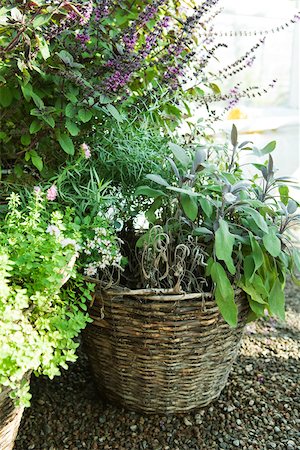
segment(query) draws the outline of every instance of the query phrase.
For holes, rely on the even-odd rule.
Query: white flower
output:
[[[79,245],[74,239],[68,238],[63,238],[60,242],[63,248],[69,245],[72,245],[76,251],[78,251],[80,250],[80,246]]]
[[[87,276],[92,276],[96,274],[97,272],[97,268],[91,264],[86,268],[85,267],[84,271]]]
[[[51,235],[55,235],[57,237],[59,236],[61,232],[59,228],[55,225],[49,225],[46,230],[46,232],[50,234]]]

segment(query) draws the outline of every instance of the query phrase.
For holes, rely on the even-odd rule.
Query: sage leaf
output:
[[[247,212],[252,218],[256,224],[260,229],[266,233],[269,231],[268,226],[263,217],[260,213],[252,208],[245,208],[245,212]]]
[[[189,157],[185,150],[183,148],[176,144],[170,142],[169,145],[169,147],[176,159],[185,167],[187,167],[190,163],[191,162]]]
[[[180,199],[181,204],[184,212],[187,217],[192,221],[194,222],[197,217],[198,213],[198,205],[194,198],[193,198],[186,194],[181,194]]]
[[[216,285],[215,294],[215,299],[221,313],[225,321],[232,327],[236,327],[238,319],[238,310],[234,300],[234,291],[224,269],[220,263],[214,262],[211,267],[211,276],[213,281]]]
[[[281,242],[279,238],[277,237],[275,228],[270,228],[270,229],[269,233],[264,235],[263,238],[263,243],[266,249],[270,254],[270,255],[274,257],[278,257],[281,252]]]
[[[151,198],[155,198],[166,195],[163,191],[154,189],[150,187],[146,186],[140,186],[136,189],[135,194],[135,196],[143,195]]]
[[[235,274],[236,270],[233,262],[232,255],[233,248],[235,240],[234,235],[230,233],[229,229],[228,224],[225,220],[221,219],[219,221],[219,227],[215,234],[215,249],[217,258],[224,261],[229,271],[232,275]]]
[[[280,320],[285,320],[285,301],[283,287],[278,278],[276,278],[270,293],[269,300],[269,306],[271,314],[277,316]]]
[[[146,178],[156,183],[166,187],[169,186],[169,183],[159,175],[152,174],[148,174],[147,176],[146,174]]]

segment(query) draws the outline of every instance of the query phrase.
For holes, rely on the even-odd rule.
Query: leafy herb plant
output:
[[[170,142],[170,147],[173,157],[168,158],[171,172],[168,180],[157,174],[148,174],[150,185],[139,186],[135,195],[151,198],[153,203],[145,213],[150,223],[149,230],[143,233],[137,242],[138,258],[141,268],[140,279],[144,287],[177,287],[179,291],[204,291],[213,290],[221,313],[230,326],[237,326],[237,307],[234,300],[236,287],[246,293],[251,311],[249,319],[254,319],[264,315],[265,311],[284,320],[284,286],[287,274],[291,274],[296,283],[295,272],[300,269],[300,254],[294,246],[290,228],[300,220],[297,210],[298,204],[289,196],[289,184],[295,185],[295,181],[287,177],[276,177],[271,154],[276,145],[273,141],[260,151],[249,142],[238,143],[237,128],[233,126],[231,134],[231,146],[224,146],[223,152],[207,152],[206,147],[185,148]],[[269,159],[263,164],[252,163],[257,173],[250,178],[245,175],[238,161],[239,153],[247,150],[258,156],[265,156]]]
[[[9,200],[8,213],[1,221],[0,240],[0,388],[5,386],[11,389],[11,396],[18,403],[28,406],[30,401],[29,384],[26,376],[33,371],[37,374],[44,374],[51,378],[60,373],[60,367],[67,368],[67,362],[76,360],[75,352],[78,345],[74,339],[90,320],[85,312],[87,299],[91,299],[90,292],[92,285],[84,284],[81,278],[75,278],[75,286],[80,295],[75,295],[74,284],[62,290],[62,286],[70,276],[75,277],[74,262],[78,255],[80,236],[69,209],[64,216],[60,211],[49,212],[44,195],[38,188],[24,209],[17,194],[12,194]]]

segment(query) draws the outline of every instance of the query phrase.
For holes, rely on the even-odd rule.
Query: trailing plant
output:
[[[67,363],[76,359],[75,351],[78,345],[75,339],[90,319],[84,311],[86,307],[85,302],[91,299],[90,291],[94,285],[85,283],[73,267],[78,254],[81,237],[76,224],[69,209],[63,214],[58,210],[50,212],[43,193],[37,188],[35,193],[29,200],[26,207],[22,206],[20,197],[15,193],[10,196],[7,216],[1,220],[0,244],[0,390],[5,386],[11,390],[10,396],[17,402],[29,407],[30,400],[28,376],[33,370],[36,375],[43,374],[52,378],[60,373],[60,367],[67,368]],[[74,278],[70,285],[62,291],[62,286],[70,277]],[[81,294],[75,295],[75,289]]]
[[[287,177],[276,177],[271,154],[277,143],[271,142],[259,150],[249,142],[239,143],[237,129],[233,125],[230,146],[224,146],[223,151],[208,152],[205,147],[190,145],[187,149],[170,142],[170,150],[173,156],[169,158],[170,176],[165,178],[153,173],[147,176],[150,184],[138,187],[135,195],[152,199],[152,204],[145,214],[150,223],[149,229],[140,236],[137,242],[137,263],[141,268],[138,279],[143,287],[176,287],[179,291],[213,291],[221,313],[226,321],[232,326],[237,325],[237,307],[234,300],[234,289],[238,288],[246,293],[251,311],[250,318],[254,319],[263,316],[265,311],[284,320],[284,285],[288,272],[296,281],[295,272],[300,269],[300,253],[293,244],[290,230],[300,219],[297,209],[299,204],[290,198],[289,185],[297,182]],[[250,150],[254,156],[265,156],[268,160],[263,164],[253,162],[256,173],[249,178],[239,164],[239,154]]]

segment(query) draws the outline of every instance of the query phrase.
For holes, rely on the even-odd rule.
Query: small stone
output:
[[[288,440],[287,443],[288,450],[289,448],[293,449],[295,445],[295,442],[291,440]]]
[[[183,419],[185,425],[187,426],[191,426],[194,424],[186,417],[184,417],[184,421]]]
[[[235,440],[234,439],[233,444],[235,447],[239,447],[240,445],[240,441],[239,440]]]
[[[230,412],[234,411],[235,407],[233,405],[229,405],[227,408],[227,411]]]
[[[137,425],[131,425],[130,427],[131,431],[135,432],[137,429]]]
[[[253,406],[254,404],[254,400],[250,400],[249,402],[249,406]]]
[[[202,424],[202,416],[200,414],[196,414],[195,417],[195,422],[197,425]]]
[[[247,373],[253,372],[252,371],[253,369],[253,365],[251,364],[247,365],[246,365],[245,369]]]
[[[277,425],[276,427],[275,425],[274,430],[276,433],[280,433],[281,431],[281,430]]]
[[[236,424],[240,426],[242,423],[243,422],[239,419],[237,419],[236,422]]]

